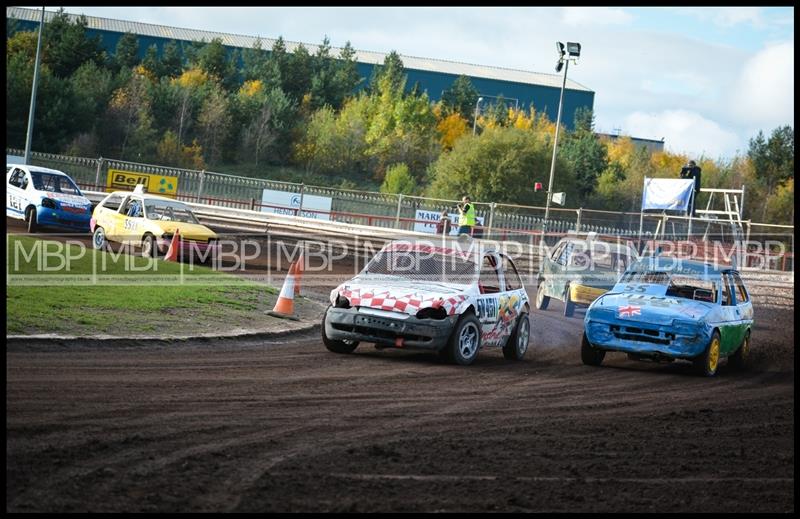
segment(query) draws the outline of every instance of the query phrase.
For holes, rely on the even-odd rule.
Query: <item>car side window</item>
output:
[[[749,301],[749,295],[739,275],[740,274],[734,274],[733,277],[735,282],[736,290],[737,304],[741,304]]]
[[[118,211],[123,198],[119,195],[111,195],[102,203],[102,207],[108,209],[112,211]]]
[[[574,243],[570,242],[565,245],[557,259],[556,262],[561,265],[566,265],[573,249],[573,244]]]
[[[557,244],[550,257],[551,260],[555,262],[560,255],[566,243],[567,242],[563,242],[559,244]]]
[[[128,199],[123,212],[126,216],[134,218],[142,217],[144,216],[143,205],[142,200],[138,198],[132,197]]]
[[[22,183],[24,174],[20,169],[15,169],[11,175],[9,179],[9,184],[22,189]]]
[[[503,263],[503,267],[505,283],[505,291],[521,289],[522,285],[521,279],[512,261],[506,255],[501,255]]]
[[[734,300],[733,291],[731,287],[730,277],[729,274],[722,274],[722,306],[731,306],[735,304]]]
[[[480,273],[479,282],[479,287],[480,293],[485,294],[496,293],[500,292],[500,283],[495,258],[490,255],[486,255],[483,260]]]

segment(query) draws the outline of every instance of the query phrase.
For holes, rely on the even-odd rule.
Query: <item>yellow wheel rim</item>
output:
[[[719,339],[715,336],[711,344],[709,349],[708,362],[708,368],[711,373],[716,371],[719,358]]]
[[[742,355],[741,355],[743,359],[747,357],[749,354],[749,337],[748,335],[745,339],[744,343],[742,346]]]

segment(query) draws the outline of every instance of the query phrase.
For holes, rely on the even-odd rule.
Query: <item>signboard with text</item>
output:
[[[299,192],[290,192],[264,189],[262,193],[262,202],[265,206],[261,208],[261,211],[275,214],[296,215],[299,208],[300,208],[301,196]],[[332,198],[314,195],[304,194],[302,198],[302,209],[299,216],[324,220],[330,220],[330,213],[332,205]]]
[[[178,177],[151,174],[112,169],[108,169],[107,178],[107,191],[126,190],[131,191],[139,184],[144,185],[145,192],[165,196],[175,196],[177,193],[178,181]]]

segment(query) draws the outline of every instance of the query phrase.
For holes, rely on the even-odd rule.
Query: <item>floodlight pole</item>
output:
[[[543,225],[543,240],[546,232],[549,215],[549,210],[552,193],[553,180],[556,161],[556,155],[561,117],[562,113],[563,102],[568,66],[570,61],[568,56],[562,56],[561,59],[565,61],[564,73],[557,115],[552,159],[548,186],[547,193],[545,215]]]
[[[24,164],[30,164],[32,133],[33,129],[37,87],[39,75],[40,52],[41,46],[45,14],[45,7],[43,7],[41,15],[37,46],[33,79],[32,83],[31,100],[30,105],[24,157]]]
[[[476,105],[474,118],[473,127],[473,137],[476,133],[476,128],[478,113],[479,106],[480,102],[484,99],[480,96],[476,102]]]

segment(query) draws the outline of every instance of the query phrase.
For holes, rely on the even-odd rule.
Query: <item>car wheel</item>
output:
[[[713,377],[717,372],[720,354],[720,334],[718,331],[714,331],[711,339],[703,354],[700,355],[693,360],[695,370],[700,376]]]
[[[469,313],[461,316],[449,340],[448,347],[450,351],[451,358],[459,365],[469,365],[474,361],[480,348],[481,336],[481,329],[479,319],[473,314]]]
[[[748,330],[742,343],[737,351],[733,355],[729,357],[729,362],[732,367],[739,370],[745,370],[748,364],[750,353],[750,331]]]
[[[593,366],[600,366],[604,358],[606,352],[591,345],[587,337],[585,331],[582,336],[581,349],[581,359],[583,364]]]
[[[326,335],[325,328],[325,324],[327,316],[327,309],[323,317],[321,329],[323,343],[329,351],[342,354],[348,354],[353,352],[358,347],[359,343],[358,341],[348,341],[331,339]]]
[[[520,316],[514,330],[507,340],[506,344],[503,348],[503,354],[506,359],[511,360],[521,360],[527,351],[530,335],[530,323],[528,314],[523,312]]]
[[[158,249],[156,240],[153,235],[148,234],[144,238],[142,244],[142,256],[146,258],[156,258],[158,255]]]
[[[572,317],[574,313],[575,305],[570,298],[570,288],[567,284],[566,291],[564,301],[564,317]]]
[[[544,283],[540,281],[537,287],[536,298],[536,302],[535,302],[537,310],[546,310],[549,304],[550,297],[544,294]]]
[[[108,250],[108,244],[105,233],[104,229],[100,226],[96,226],[93,236],[92,240],[93,248],[97,250]]]
[[[38,227],[37,212],[34,207],[29,207],[26,212],[27,231],[30,233],[34,233],[38,231],[39,225]]]

